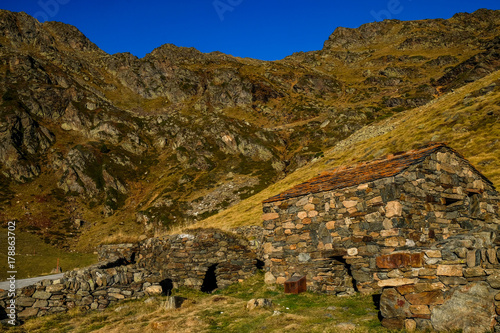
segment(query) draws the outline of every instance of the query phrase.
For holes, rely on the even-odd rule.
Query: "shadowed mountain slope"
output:
[[[271,62],[229,56],[218,52],[205,54],[193,49],[166,44],[157,48],[141,59],[127,53],[107,55],[74,27],[58,22],[41,23],[24,13],[14,13],[1,10],[0,15],[0,199],[0,222],[17,219],[22,230],[38,233],[50,242],[79,249],[89,249],[99,242],[120,232],[124,235],[151,234],[174,227],[199,222],[260,192],[296,170],[324,157],[326,151],[362,128],[408,109],[424,105],[444,94],[499,70],[499,11],[479,10],[471,14],[461,13],[448,20],[427,20],[407,22],[392,20],[366,24],[356,29],[337,28],[320,51],[294,54],[282,60]]]

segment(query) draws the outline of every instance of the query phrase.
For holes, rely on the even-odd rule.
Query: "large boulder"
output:
[[[497,293],[485,282],[478,282],[454,288],[451,292],[451,296],[445,300],[444,304],[434,307],[431,312],[431,321],[434,328],[439,331],[451,331],[460,330],[466,333],[481,333],[491,331],[495,322],[495,314],[494,295]]]

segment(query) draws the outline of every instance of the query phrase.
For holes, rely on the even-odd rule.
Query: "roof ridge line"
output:
[[[320,172],[317,176],[328,175],[332,175],[338,172],[356,168],[360,166],[379,163],[393,159],[397,157],[401,157],[405,155],[409,155],[418,151],[424,150],[428,150],[440,147],[447,147],[451,149],[461,157],[465,159],[463,156],[454,150],[445,143],[443,142],[430,142],[426,144],[414,149],[406,151],[399,151],[394,153],[390,153],[381,157],[377,158],[367,161],[361,161],[351,165],[341,165],[338,167]]]
[[[457,155],[468,163],[468,165],[473,166],[464,157],[453,149],[442,142],[430,142],[415,149],[388,154],[383,158],[360,162],[349,166],[343,165],[331,170],[321,172],[316,176],[289,189],[277,195],[271,197],[263,201],[263,203],[285,200],[295,197],[349,187],[384,178],[396,176],[411,166],[421,162],[431,154],[436,151],[442,148],[448,149]],[[476,168],[472,169],[486,179]]]

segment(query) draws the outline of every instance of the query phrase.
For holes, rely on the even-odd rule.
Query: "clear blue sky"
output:
[[[42,21],[51,20],[64,22],[75,26],[107,53],[131,52],[140,58],[162,44],[171,43],[179,46],[194,47],[203,52],[219,51],[236,56],[270,60],[280,59],[295,52],[321,49],[325,40],[339,26],[354,28],[366,23],[389,18],[404,20],[432,18],[448,18],[458,12],[472,12],[479,8],[500,9],[500,0],[358,0],[224,0],[165,0],[161,1],[111,0],[1,0],[0,8],[15,11],[24,11]]]

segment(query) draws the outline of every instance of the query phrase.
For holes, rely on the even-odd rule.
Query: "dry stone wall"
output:
[[[98,258],[99,262],[121,260],[125,263],[131,263],[135,261],[135,257],[139,251],[140,245],[139,243],[125,243],[123,244],[115,244],[103,245],[99,246],[98,251]]]
[[[482,229],[497,232],[499,223],[500,197],[491,184],[465,160],[449,149],[443,148],[427,156],[422,162],[413,165],[395,176],[388,177],[346,188],[310,194],[286,200],[264,203],[264,220],[263,255],[266,266],[266,283],[282,283],[293,275],[306,275],[309,290],[338,294],[350,293],[356,290],[364,292],[377,292],[381,290],[375,274],[381,272],[376,261],[377,256],[390,254],[396,251],[410,251],[416,248],[425,248],[456,235]]]
[[[117,244],[101,246],[98,251],[100,263],[83,269],[79,269],[65,273],[63,279],[53,280],[45,280],[34,285],[16,290],[16,312],[19,320],[31,317],[66,311],[74,307],[81,307],[89,309],[102,309],[120,300],[141,298],[147,295],[167,293],[173,288],[184,286],[210,291],[216,288],[223,288],[233,283],[238,282],[254,274],[256,270],[257,258],[250,242],[241,236],[214,229],[199,229],[187,233],[160,238],[147,239],[137,244]],[[10,300],[7,292],[1,292],[0,297],[0,311],[6,308]]]
[[[209,269],[213,270],[218,288],[223,288],[233,283],[241,281],[255,273],[257,268],[257,259],[256,254],[251,248],[248,240],[235,234],[229,233],[214,229],[199,229],[182,234],[170,236],[161,239],[152,238],[142,242],[137,258],[137,266],[159,272],[164,279],[170,279],[174,288],[185,286],[200,289],[206,280]]]
[[[397,329],[405,328],[410,331],[417,329],[422,330],[481,332],[500,331],[499,318],[496,313],[500,313],[500,248],[493,232],[480,232],[467,235],[452,236],[445,241],[437,243],[430,247],[420,248],[376,257],[376,265],[379,270],[375,275],[378,285],[383,288],[380,300],[380,310],[383,318],[382,324],[388,328]]]
[[[156,294],[161,293],[160,279],[158,273],[138,268],[133,265],[112,267],[115,262],[108,261],[79,270],[72,271],[65,273],[63,278],[55,280],[44,280],[34,285],[16,289],[16,308],[17,318],[21,320],[31,317],[67,311],[72,308],[79,307],[90,309],[102,309],[120,300],[141,298],[149,294]],[[6,309],[10,299],[7,292],[1,292],[0,297],[0,308]]]

